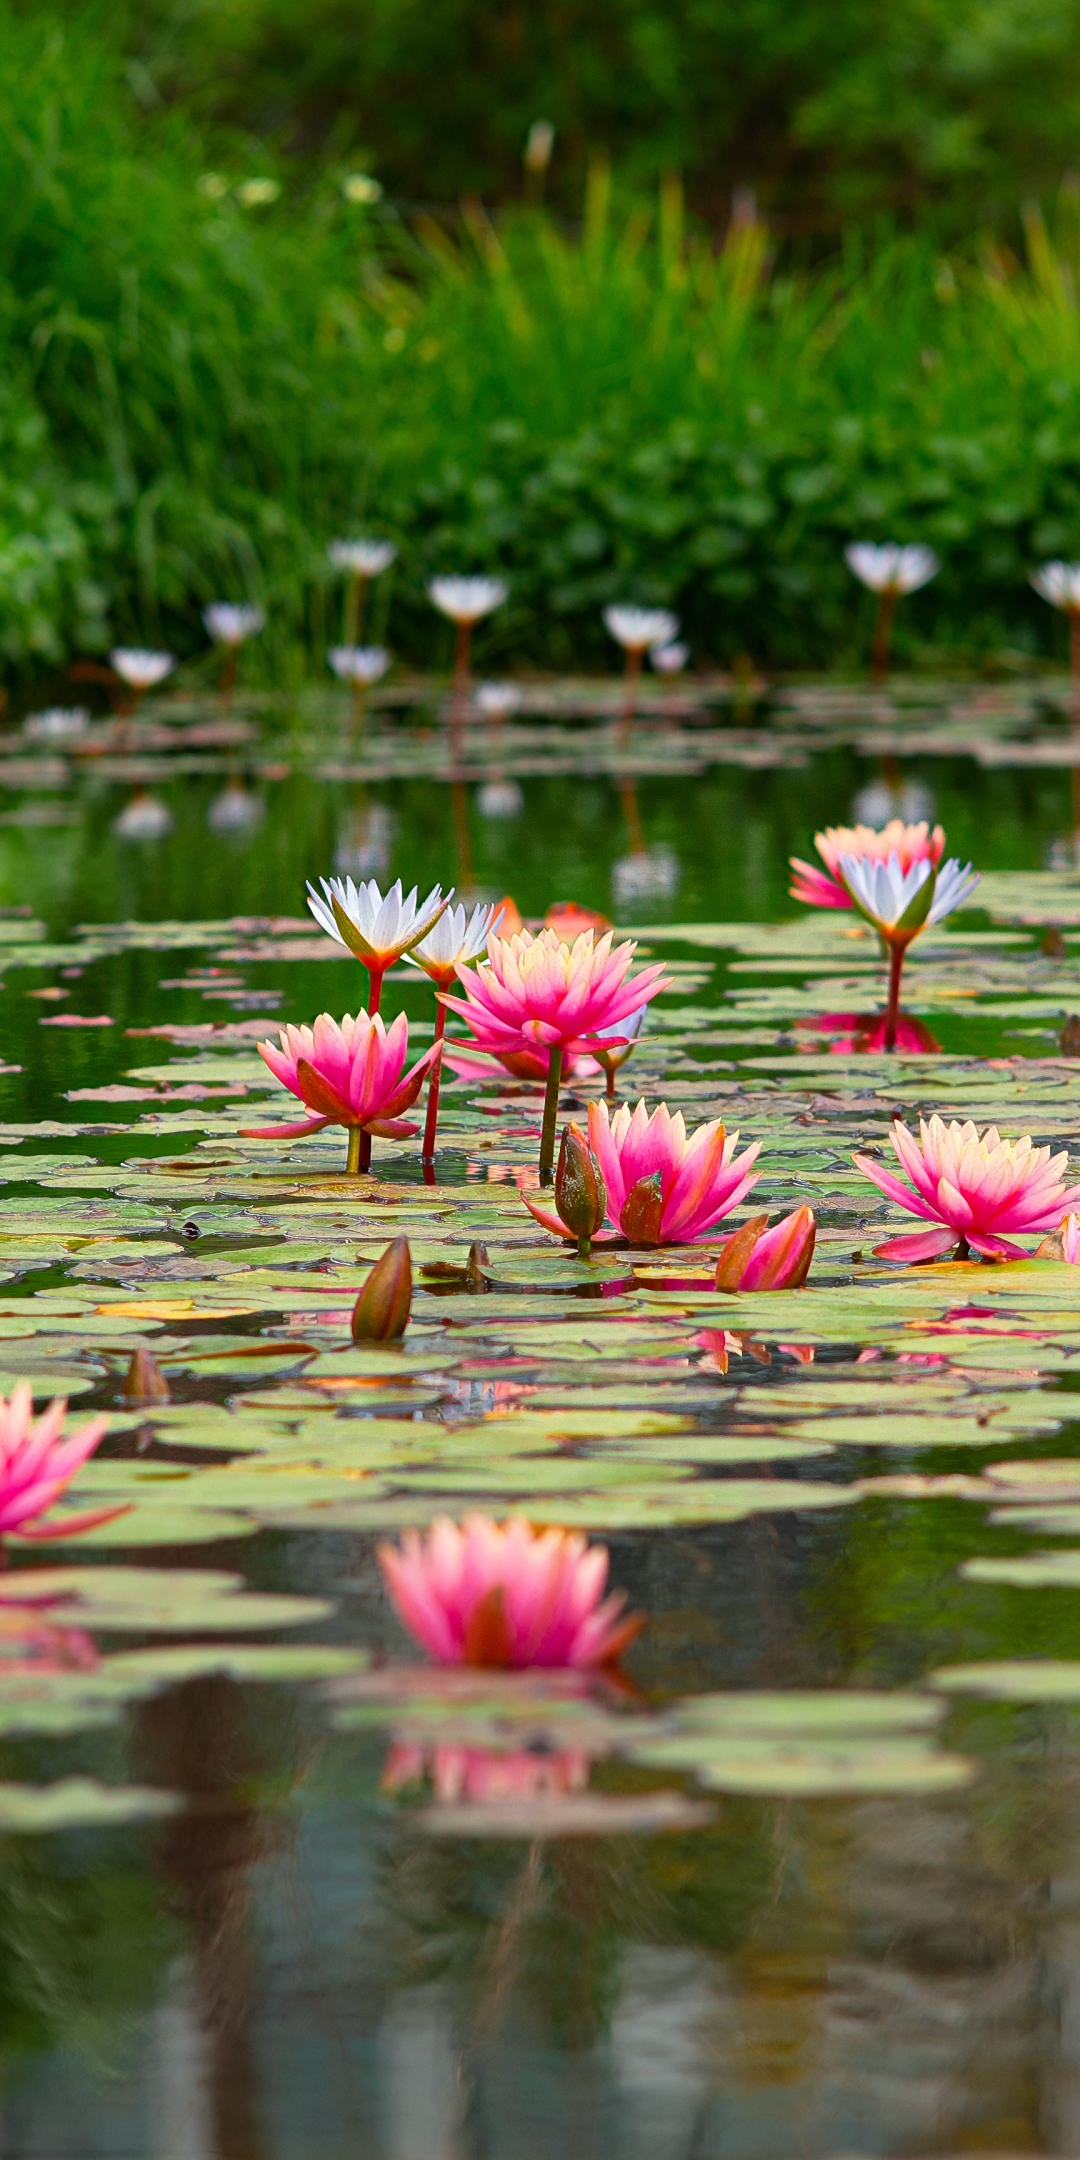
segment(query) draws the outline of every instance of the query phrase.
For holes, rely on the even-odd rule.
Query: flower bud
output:
[[[607,1203],[605,1183],[597,1159],[590,1149],[580,1126],[573,1121],[563,1130],[554,1186],[557,1212],[564,1225],[578,1238],[581,1258],[588,1258],[592,1237],[603,1222]]]
[[[752,1218],[728,1239],[721,1251],[716,1268],[715,1286],[718,1291],[769,1291],[801,1287],[808,1273],[815,1246],[816,1226],[812,1210],[803,1204],[769,1230],[765,1214]]]
[[[372,1269],[358,1297],[352,1314],[351,1331],[354,1342],[385,1341],[401,1337],[406,1329],[411,1311],[412,1277],[410,1248],[406,1238],[400,1235],[386,1249]]]
[[[659,1170],[649,1176],[643,1177],[631,1188],[626,1197],[620,1219],[620,1227],[631,1244],[636,1245],[657,1246],[661,1241],[663,1202],[662,1174]]]
[[[148,1349],[140,1348],[132,1354],[121,1391],[124,1402],[134,1404],[164,1403],[171,1400],[171,1392],[167,1381],[155,1357]]]

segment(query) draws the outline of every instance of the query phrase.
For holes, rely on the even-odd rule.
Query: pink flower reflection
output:
[[[877,1053],[886,1050],[887,1013],[879,1012],[869,1014],[839,1013],[810,1017],[796,1022],[796,1033],[807,1031],[834,1036],[828,1046],[829,1054],[843,1055]],[[896,1018],[894,1049],[899,1052],[918,1053],[940,1053],[941,1046],[926,1025],[913,1015],[898,1011]],[[815,1045],[799,1043],[798,1047],[806,1052]]]
[[[381,1781],[382,1790],[393,1793],[428,1780],[438,1803],[445,1805],[463,1801],[486,1804],[579,1792],[587,1788],[591,1757],[581,1749],[550,1753],[522,1749],[501,1751],[450,1744],[427,1746],[397,1742],[388,1750]]]

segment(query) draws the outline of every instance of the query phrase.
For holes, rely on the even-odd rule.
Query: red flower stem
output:
[[[899,1009],[900,986],[906,948],[902,943],[890,944],[890,976],[883,1045],[885,1051],[895,1051]]]
[[[887,679],[892,632],[898,595],[895,587],[887,587],[881,592],[871,654],[871,679],[881,685]]]
[[[225,709],[229,709],[232,703],[237,667],[237,650],[235,646],[227,647],[219,688],[220,701]]]
[[[428,1163],[434,1160],[441,1076],[441,1058],[433,1068],[429,1076],[425,1128],[421,1161]],[[436,1043],[442,1041],[445,1032],[446,1018],[446,1008],[440,1001],[437,1005],[434,1038]]]
[[[541,1186],[550,1187],[554,1181],[555,1140],[562,1072],[562,1045],[556,1044],[550,1048],[538,1167]]]
[[[618,730],[619,741],[624,741],[629,734],[636,708],[638,688],[644,655],[643,648],[629,648],[627,652],[623,691],[623,699]]]
[[[452,687],[456,698],[463,698],[467,690],[469,677],[470,648],[472,624],[467,621],[459,621],[457,627]]]
[[[606,1096],[609,1101],[614,1102],[616,1091],[616,1073],[617,1069],[614,1063],[608,1063],[605,1069],[606,1073]]]
[[[349,1169],[360,1173],[369,1172],[371,1164],[371,1134],[357,1128],[358,1150],[356,1164],[352,1162],[351,1139],[350,1146]],[[379,1010],[385,967],[369,966],[369,983],[368,1014],[373,1017]]]

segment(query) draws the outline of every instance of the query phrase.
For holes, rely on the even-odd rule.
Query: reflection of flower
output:
[[[330,649],[327,656],[330,667],[340,680],[359,686],[368,686],[380,680],[390,666],[390,653],[383,647],[339,646]]]
[[[1068,612],[1080,609],[1080,564],[1070,564],[1059,560],[1043,564],[1031,577],[1030,581],[1035,590],[1052,605]]]
[[[640,1630],[641,1619],[625,1615],[622,1592],[602,1598],[609,1565],[605,1546],[588,1546],[583,1536],[557,1528],[538,1530],[520,1516],[501,1524],[475,1513],[458,1526],[439,1516],[424,1537],[406,1530],[401,1547],[381,1545],[377,1554],[392,1603],[406,1628],[441,1663],[507,1668],[540,1667],[596,1667],[613,1662]]]
[[[115,648],[110,654],[110,661],[114,670],[129,687],[142,692],[155,686],[172,672],[177,663],[172,654],[141,649]]]
[[[649,658],[654,670],[664,676],[675,675],[684,668],[689,657],[690,647],[685,643],[678,640],[651,647]]]
[[[506,598],[508,589],[502,580],[485,576],[461,576],[448,575],[433,577],[428,586],[429,597],[438,610],[459,625],[471,625],[500,606]]]
[[[120,838],[145,840],[162,838],[171,831],[173,822],[172,815],[166,804],[144,789],[138,789],[115,820],[113,829]]]
[[[815,1016],[795,1022],[796,1030],[811,1030],[835,1037],[827,1046],[831,1055],[881,1053],[887,1046],[888,1015],[884,1014],[837,1013]],[[914,1015],[897,1011],[892,1047],[898,1052],[932,1054],[940,1052],[940,1045],[926,1024]],[[798,1044],[799,1049],[813,1051],[815,1044]]]
[[[569,947],[552,927],[535,937],[526,930],[510,938],[490,937],[487,961],[461,977],[466,999],[445,999],[472,1030],[477,1047],[499,1056],[559,1046],[569,1049],[602,1028],[610,1028],[668,986],[660,963],[628,976],[636,945],[630,940],[612,950],[612,931],[596,939],[592,930],[583,931]]]
[[[327,553],[333,567],[366,579],[380,575],[396,559],[397,547],[389,541],[362,539],[335,539],[328,544]]]
[[[97,1416],[65,1440],[63,1436],[68,1403],[58,1397],[36,1421],[32,1415],[32,1388],[25,1379],[15,1384],[10,1399],[0,1398],[0,1536],[16,1531],[24,1537],[43,1538],[89,1529],[125,1510],[114,1507],[81,1515],[47,1527],[28,1527],[60,1498],[76,1473],[97,1447],[109,1426],[108,1416]]]
[[[437,1803],[452,1804],[465,1800],[479,1805],[581,1791],[588,1785],[590,1757],[582,1750],[564,1750],[558,1753],[519,1749],[501,1751],[450,1744],[429,1746],[395,1743],[388,1752],[381,1780],[382,1789],[395,1794],[407,1786],[430,1780]]]
[[[237,647],[251,637],[261,632],[265,625],[265,614],[262,608],[255,605],[236,605],[228,603],[214,603],[203,609],[203,618],[207,631],[213,640],[230,647]]]
[[[239,780],[228,783],[222,792],[211,804],[207,813],[207,823],[210,830],[221,833],[245,831],[261,822],[265,814],[265,806],[261,799],[247,790]]]
[[[299,1124],[260,1129],[249,1136],[266,1138],[302,1137],[331,1123],[389,1138],[410,1137],[418,1128],[402,1121],[401,1114],[416,1101],[428,1071],[440,1054],[436,1044],[405,1074],[403,1068],[408,1049],[408,1021],[400,1013],[387,1030],[380,1016],[360,1013],[355,1019],[346,1014],[340,1024],[328,1014],[319,1015],[313,1027],[288,1025],[280,1034],[280,1048],[266,1041],[256,1047],[275,1078],[308,1106],[314,1115]]]
[[[852,1157],[857,1167],[887,1196],[907,1211],[939,1226],[921,1233],[896,1239],[874,1249],[879,1256],[913,1262],[937,1258],[956,1248],[964,1258],[969,1248],[991,1258],[1025,1258],[1025,1250],[1010,1243],[1004,1233],[1043,1233],[1056,1227],[1063,1213],[1080,1201],[1080,1187],[1065,1189],[1066,1152],[1051,1157],[1050,1147],[1035,1149],[1029,1136],[1013,1142],[1002,1141],[993,1125],[980,1137],[973,1123],[945,1125],[937,1114],[927,1123],[921,1119],[918,1142],[903,1124],[895,1121],[889,1133],[892,1147],[914,1190],[862,1154]]]
[[[688,1242],[709,1230],[743,1199],[759,1179],[750,1170],[760,1150],[757,1142],[736,1157],[739,1133],[728,1135],[719,1119],[700,1127],[688,1142],[682,1113],[672,1116],[664,1102],[649,1116],[642,1100],[633,1112],[624,1103],[609,1121],[606,1102],[589,1104],[588,1139],[606,1187],[608,1221],[634,1244],[651,1245]],[[536,1219],[559,1234],[565,1234],[558,1218],[526,1196],[526,1202]]]
[[[915,862],[926,860],[937,865],[944,850],[945,834],[940,824],[931,833],[926,823],[908,825],[896,817],[878,831],[864,824],[851,828],[828,828],[815,835],[815,845],[826,867],[826,872],[793,857],[790,864],[796,874],[791,887],[792,897],[811,906],[850,909],[854,903],[839,869],[841,857],[849,856],[884,863],[894,856],[905,873]]]
[[[678,616],[666,609],[652,609],[620,604],[606,607],[603,612],[603,621],[610,634],[626,651],[643,654],[651,648],[667,646],[676,637],[679,626]]]
[[[766,1215],[756,1217],[736,1231],[720,1251],[714,1284],[718,1290],[767,1291],[801,1287],[807,1276],[815,1245],[816,1229],[813,1211],[805,1204],[768,1230]]]
[[[901,545],[894,543],[875,544],[864,542],[848,544],[844,552],[848,567],[864,586],[877,593],[891,592],[899,597],[908,594],[927,584],[936,574],[940,566],[934,550],[920,544]]]

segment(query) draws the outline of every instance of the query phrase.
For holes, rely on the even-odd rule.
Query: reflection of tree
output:
[[[257,1960],[251,1934],[250,1872],[255,1862],[266,1857],[273,1841],[251,1795],[266,1741],[257,1746],[251,1720],[243,1715],[243,1692],[228,1679],[215,1677],[195,1681],[151,1701],[139,1713],[140,1746],[154,1781],[185,1795],[189,1806],[166,1824],[159,1843],[159,1867],[188,1932],[197,2013],[208,2040],[206,2083],[217,2160],[260,2160],[265,2150],[258,2110],[258,2080],[252,2026],[252,1995]]]
[[[115,2070],[176,1946],[170,1928],[161,1915],[146,1866],[143,1835],[125,1865],[121,1857],[120,1832],[79,1839],[77,1850],[69,1840],[5,1839],[0,1877],[0,2053],[9,2077],[18,2060],[60,2047],[82,2054],[101,2070]]]

